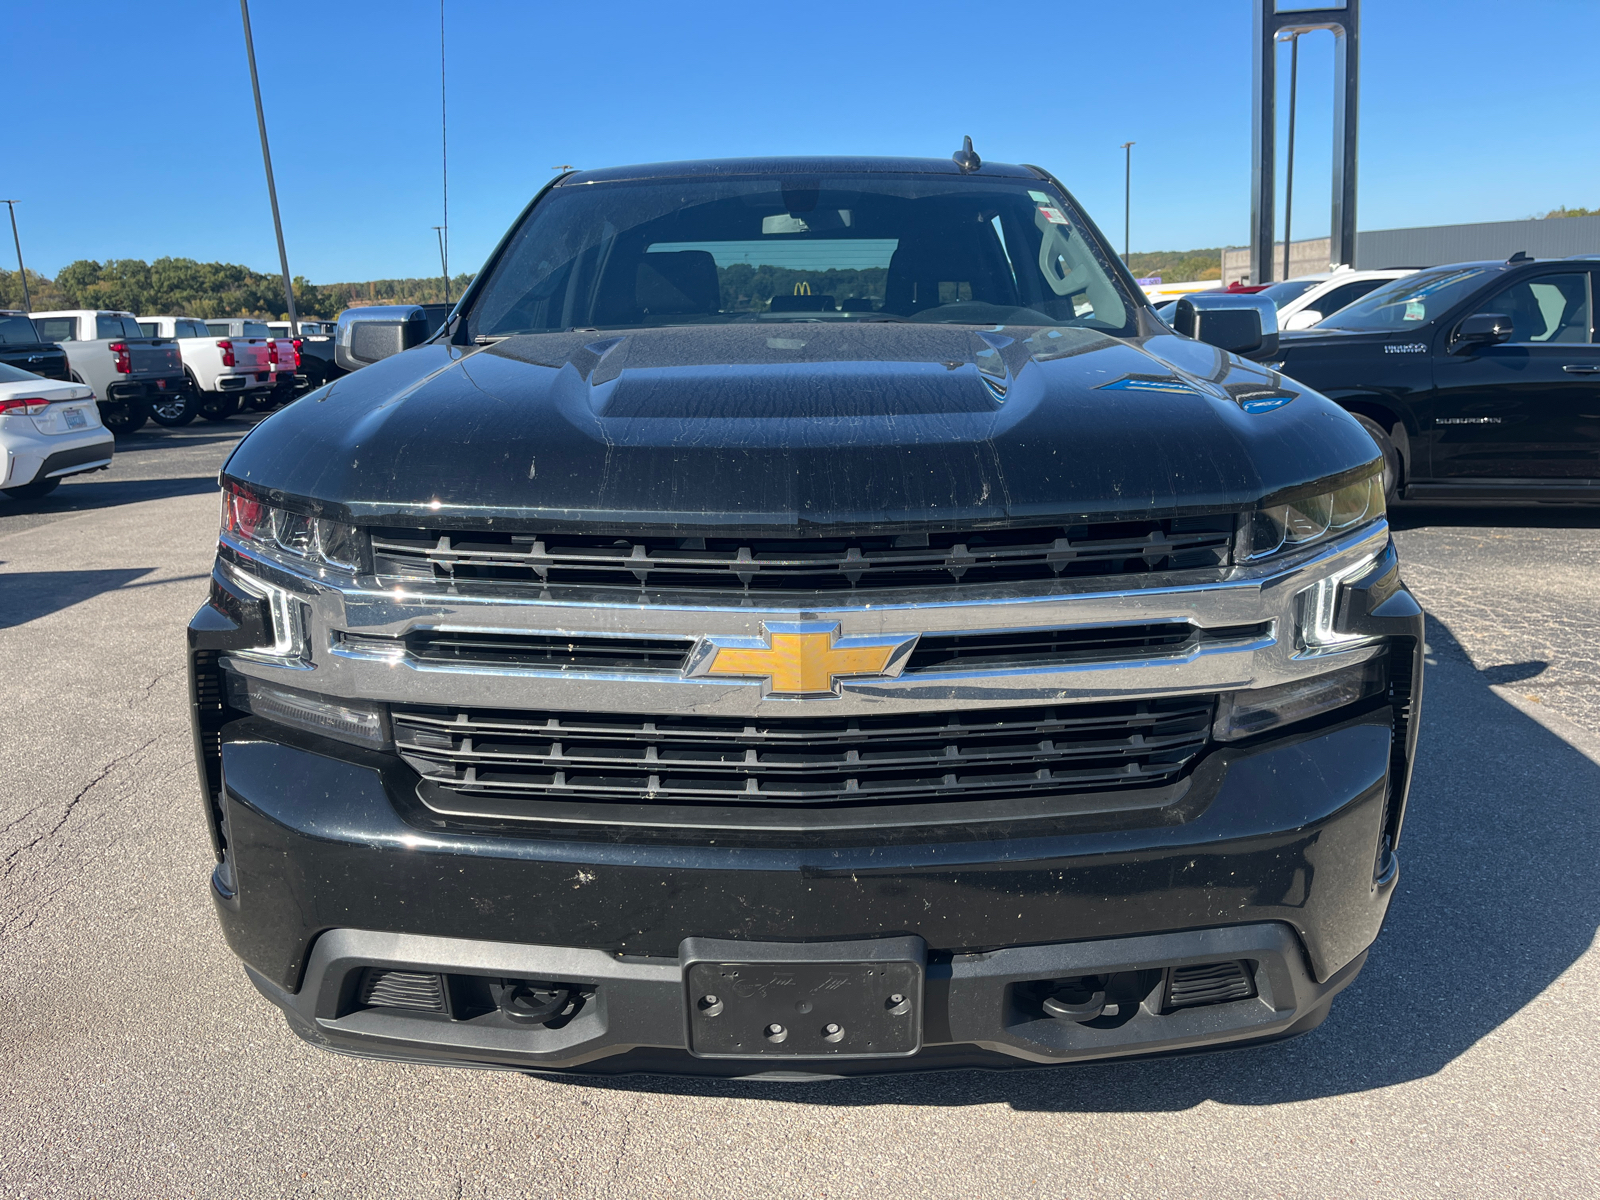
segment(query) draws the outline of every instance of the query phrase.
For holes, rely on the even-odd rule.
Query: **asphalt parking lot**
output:
[[[303,1046],[249,985],[215,929],[186,710],[182,628],[203,596],[217,514],[215,470],[246,421],[126,438],[112,471],[71,482],[31,507],[0,500],[0,931],[0,1196],[750,1196],[958,1195],[1065,1196],[1593,1195],[1600,1172],[1600,957],[1593,948],[1600,907],[1600,509],[1400,508],[1395,520],[1407,578],[1432,616],[1420,763],[1403,845],[1400,892],[1366,970],[1319,1031],[1293,1042],[1226,1054],[1053,1069],[788,1085],[639,1078],[601,1083],[391,1065],[334,1057]]]

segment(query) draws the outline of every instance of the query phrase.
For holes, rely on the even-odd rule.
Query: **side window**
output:
[[[1479,312],[1502,313],[1512,318],[1514,332],[1511,341],[1515,343],[1587,343],[1590,339],[1590,305],[1587,272],[1572,272],[1539,276],[1518,281],[1477,306]]]
[[[1332,290],[1315,302],[1314,307],[1326,317],[1361,298],[1380,285],[1389,281],[1382,279],[1368,279],[1346,284]]]
[[[159,325],[155,322],[139,322],[138,327],[144,337],[155,338],[160,336]]]
[[[210,322],[206,323],[206,329],[210,335],[223,338],[229,337],[230,335],[228,322]]]
[[[39,332],[40,340],[47,342],[66,342],[76,340],[76,318],[71,317],[34,318],[34,323]]]

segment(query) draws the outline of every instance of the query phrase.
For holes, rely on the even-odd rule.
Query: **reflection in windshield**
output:
[[[561,330],[763,321],[908,321],[971,324],[1073,325],[1124,335],[1132,333],[1133,311],[1101,252],[1061,193],[1034,180],[903,175],[841,176],[702,178],[569,184],[553,189],[514,234],[473,307],[468,332],[477,339]]]
[[[1472,267],[1419,272],[1379,288],[1337,312],[1334,317],[1321,323],[1318,327],[1354,330],[1400,330],[1415,328],[1447,311],[1478,286],[1486,268]]]

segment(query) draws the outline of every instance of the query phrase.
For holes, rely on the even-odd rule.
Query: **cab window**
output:
[[[210,335],[225,338],[230,336],[229,322],[224,321],[222,322],[207,322],[206,327]]]
[[[40,340],[47,342],[63,342],[77,340],[76,331],[76,318],[68,316],[35,318],[33,323],[39,332]]]
[[[1587,272],[1570,272],[1533,277],[1512,284],[1478,306],[1480,312],[1504,314],[1512,319],[1514,330],[1511,343],[1587,343],[1590,339],[1590,303]]]

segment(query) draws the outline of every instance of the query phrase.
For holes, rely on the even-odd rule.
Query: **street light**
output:
[[[1127,263],[1129,255],[1131,220],[1131,148],[1135,143],[1131,141],[1121,145],[1125,152],[1125,219],[1124,262]]]
[[[281,224],[259,85],[247,0],[240,0],[242,18],[260,138],[284,286],[291,337],[299,337],[298,323]]]
[[[25,310],[31,311],[31,300],[29,294],[17,227],[15,219],[14,208],[15,200],[8,200],[3,201],[8,205],[19,267],[19,275],[21,279]]]

